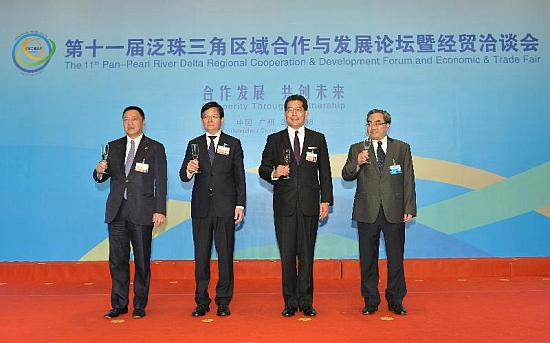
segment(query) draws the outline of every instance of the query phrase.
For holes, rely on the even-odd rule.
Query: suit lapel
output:
[[[221,131],[218,143],[218,146],[222,146],[225,144],[227,145],[226,137],[224,133],[222,132]],[[213,169],[215,167],[219,160],[219,157],[217,151],[217,147],[215,147],[214,159],[213,160],[211,167]]]
[[[136,152],[134,160],[134,165],[132,166],[132,170],[136,169],[134,167],[136,163],[147,163],[146,158],[147,153],[149,149],[149,139],[144,135],[141,140]]]
[[[305,127],[304,135],[304,139],[301,153],[300,158],[300,165],[304,164],[301,162],[305,160],[304,157],[307,152],[308,147],[312,146],[316,146],[315,145],[311,143],[313,143],[312,135],[311,131],[306,128]],[[318,150],[314,152],[316,153],[319,151]]]
[[[386,167],[390,162],[388,161],[393,161],[394,159],[394,153],[393,138],[392,140],[389,136],[387,139],[387,147],[385,155],[384,165],[381,173],[383,174],[386,169]]]
[[[125,170],[125,163],[126,151],[127,137],[125,136],[117,141],[118,145],[117,149],[118,148],[120,152],[120,156],[119,167],[123,174],[124,174]],[[113,148],[112,146],[111,149]]]
[[[292,151],[292,144],[289,137],[288,130],[289,129],[284,129],[286,130],[281,131],[280,136],[281,134],[281,140],[283,144],[283,149],[291,149]]]
[[[205,134],[201,136],[198,138],[198,142],[196,142],[199,146],[199,168],[203,170],[207,170],[209,171],[211,167],[208,155],[208,145],[207,140],[208,138],[206,132]]]

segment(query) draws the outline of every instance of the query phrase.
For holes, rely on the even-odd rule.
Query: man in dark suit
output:
[[[97,164],[93,174],[94,181],[101,183],[110,179],[110,191],[106,206],[105,222],[108,223],[109,241],[109,265],[112,282],[111,299],[112,309],[103,317],[112,319],[128,312],[130,276],[129,260],[130,256],[130,243],[133,249],[135,269],[134,281],[133,318],[140,318],[146,315],[145,309],[148,301],[150,278],[150,258],[153,226],[161,226],[165,222],[167,187],[167,163],[164,145],[143,135],[145,123],[145,115],[142,109],[136,106],[129,106],[123,111],[122,122],[127,136],[109,143],[108,157]]]
[[[191,211],[195,259],[195,279],[196,283],[195,298],[196,306],[191,316],[204,316],[210,309],[211,300],[208,293],[208,287],[210,280],[210,263],[213,239],[218,256],[218,264],[219,278],[216,288],[215,302],[218,307],[217,316],[227,316],[231,314],[229,307],[233,294],[234,287],[233,258],[235,239],[235,225],[241,223],[244,217],[244,210],[246,193],[243,149],[240,140],[222,132],[221,127],[224,121],[224,108],[216,102],[208,102],[201,108],[201,120],[206,133],[195,138],[189,142],[180,171],[180,177],[182,181],[187,182],[194,178],[194,183],[192,192]],[[193,159],[192,144],[198,144],[199,151],[198,159]]]
[[[306,316],[316,316],[317,312],[313,307],[313,290],[314,286],[313,273],[314,252],[319,221],[328,217],[329,206],[333,204],[333,189],[328,149],[324,134],[305,128],[305,122],[308,116],[308,102],[302,95],[291,95],[286,100],[284,106],[285,110],[284,114],[288,127],[282,131],[269,135],[263,152],[259,173],[260,177],[273,185],[273,205],[276,236],[281,258],[283,296],[285,303],[282,315],[286,317],[294,316],[298,309]],[[284,155],[286,148],[293,152],[290,164],[285,164]],[[297,270],[296,257],[299,261]]]
[[[347,159],[342,171],[342,178],[347,181],[358,179],[354,201],[352,219],[358,222],[359,249],[361,272],[361,292],[365,302],[362,314],[371,315],[377,311],[381,300],[378,289],[379,277],[378,263],[380,239],[380,231],[383,232],[387,256],[388,278],[385,295],[390,311],[398,315],[403,315],[407,313],[402,303],[404,297],[407,293],[403,265],[405,237],[405,223],[411,221],[417,211],[416,203],[415,180],[412,158],[409,144],[388,137],[387,132],[391,124],[391,116],[386,110],[374,109],[367,113],[367,131],[372,143],[367,151],[363,142],[351,145]]]

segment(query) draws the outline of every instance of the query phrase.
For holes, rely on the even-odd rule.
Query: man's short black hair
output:
[[[136,106],[128,106],[123,110],[122,117],[124,117],[124,115],[127,111],[131,110],[135,110],[135,111],[139,112],[142,117],[142,119],[145,119],[145,115],[143,110],[140,107]]]
[[[296,100],[301,101],[303,105],[302,106],[306,111],[308,110],[308,106],[307,99],[303,96],[298,94],[294,94],[287,97],[285,101],[284,106],[285,111],[286,111],[288,102]]]
[[[201,110],[201,119],[203,116],[204,112],[211,108],[217,108],[219,112],[220,118],[224,118],[224,110],[222,106],[216,102],[214,100],[203,105],[202,109]]]

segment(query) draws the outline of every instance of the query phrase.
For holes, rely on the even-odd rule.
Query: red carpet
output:
[[[106,262],[77,264],[71,263],[36,264],[30,263],[0,263],[0,342],[101,342],[124,341],[155,342],[381,342],[550,342],[550,268],[545,268],[547,275],[532,275],[547,265],[548,259],[529,259],[528,267],[515,266],[507,260],[509,275],[488,275],[501,267],[484,267],[487,276],[478,276],[474,267],[466,276],[471,260],[463,260],[462,268],[457,260],[430,261],[433,267],[418,268],[407,266],[409,292],[404,302],[409,314],[403,317],[393,315],[383,302],[376,315],[364,316],[360,312],[363,305],[359,290],[359,279],[350,276],[345,265],[353,261],[316,261],[315,307],[320,315],[314,318],[306,318],[300,315],[284,319],[280,313],[283,307],[280,279],[266,277],[279,272],[278,263],[269,261],[237,261],[236,293],[231,305],[232,315],[226,319],[215,316],[215,306],[207,316],[197,318],[189,316],[194,307],[193,296],[194,285],[191,277],[181,277],[192,274],[192,261],[166,261],[155,263],[147,316],[142,319],[132,319],[130,315],[124,315],[114,320],[106,320],[101,316],[109,310],[109,290],[108,271]],[[457,277],[419,277],[418,273],[450,270],[454,264]],[[343,266],[339,272],[342,277],[334,277],[331,268],[338,264]],[[379,286],[382,293],[385,287],[385,277]],[[163,269],[172,272],[173,277],[162,273]]]

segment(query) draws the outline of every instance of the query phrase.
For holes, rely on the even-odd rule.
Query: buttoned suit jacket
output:
[[[107,174],[103,174],[101,180],[94,169],[93,179],[100,183],[110,180],[110,191],[106,203],[105,222],[110,223],[115,219],[124,198],[124,191],[127,187],[127,204],[130,220],[137,225],[153,225],[152,219],[154,213],[166,214],[167,180],[167,163],[165,149],[161,143],[143,135],[139,145],[136,149],[134,160],[128,175],[125,175],[125,165],[127,136],[109,142],[109,154],[107,159],[108,165]],[[144,163],[149,165],[148,173],[140,172],[135,170],[136,163]]]
[[[207,140],[206,133],[189,141],[186,152],[180,171],[180,179],[184,182],[190,181],[186,171],[188,162],[192,159],[191,152],[191,144],[195,143],[199,145],[199,168],[200,172],[194,175],[194,181],[192,193],[191,208],[191,216],[194,218],[205,218],[208,214],[211,199],[216,216],[221,217],[233,217],[235,214],[235,206],[245,206],[246,198],[246,189],[244,165],[244,154],[240,140],[234,137],[221,132],[217,147],[228,147],[230,152],[226,155],[216,152],[211,166],[209,161]]]
[[[370,147],[369,154],[370,164],[364,164],[357,170],[357,155],[364,150],[363,143],[357,143],[350,146],[346,162],[342,170],[342,178],[347,181],[357,180],[352,216],[352,220],[367,223],[374,223],[377,217],[381,203],[388,223],[401,223],[405,214],[417,215],[415,184],[414,168],[409,144],[399,140],[388,137],[386,155],[382,172],[379,171],[377,164],[374,144]],[[401,173],[391,175],[390,170],[391,165],[401,166]]]
[[[293,156],[289,175],[290,179],[280,178],[272,180],[272,172],[278,165],[282,165],[284,150],[292,148],[287,129],[269,135],[263,152],[259,173],[260,177],[273,185],[273,207],[275,216],[289,216],[295,213],[299,201],[303,215],[312,216],[319,216],[319,202],[333,204],[333,188],[329,155],[325,136],[321,133],[305,128],[305,135],[299,163],[298,165]],[[306,160],[307,151],[315,151],[317,158],[316,162]]]

